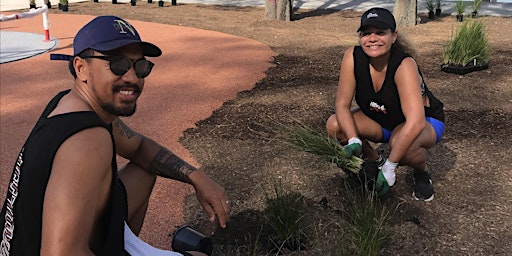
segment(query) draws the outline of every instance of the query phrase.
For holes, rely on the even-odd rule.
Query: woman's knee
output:
[[[333,114],[327,119],[326,126],[326,130],[328,135],[333,138],[340,138],[341,134],[342,133],[335,114]]]

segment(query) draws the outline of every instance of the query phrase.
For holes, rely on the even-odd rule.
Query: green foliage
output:
[[[343,236],[340,236],[335,247],[335,251],[333,255],[338,256],[346,255],[373,256],[379,255],[383,250],[389,237],[389,233],[386,229],[386,225],[390,218],[390,212],[386,207],[381,204],[375,191],[371,190],[364,186],[351,186],[346,184],[345,198],[347,202],[343,203],[346,207],[345,214],[348,218],[348,224],[342,226],[343,230]]]
[[[482,21],[466,21],[456,30],[455,34],[448,43],[445,48],[443,56],[444,60],[444,64],[459,66],[465,66],[476,63],[481,64],[489,63],[490,57],[490,51],[488,43],[485,25]]]
[[[35,0],[29,0],[29,4],[31,5],[35,5]]]
[[[317,131],[304,125],[298,124],[299,125],[292,126],[278,125],[280,130],[285,132],[285,140],[304,149],[305,151],[319,156],[327,161],[334,163],[343,168],[344,170],[352,172],[356,174],[360,171],[363,161],[363,160],[355,156],[348,158],[339,142],[335,139],[331,138],[326,134]]]
[[[285,192],[282,183],[274,185],[275,196],[267,196],[266,200],[268,221],[270,227],[273,233],[271,240],[279,252],[284,247],[291,250],[300,250],[303,246],[303,238],[305,234],[303,230],[304,222],[303,220],[305,203],[303,198],[300,194]]]
[[[68,5],[68,0],[59,0],[59,3],[63,5]]]
[[[483,1],[484,0],[473,0],[472,8],[472,12],[478,12]]]
[[[455,10],[458,15],[463,15],[465,11],[466,7],[466,5],[462,0],[458,0],[455,4]]]

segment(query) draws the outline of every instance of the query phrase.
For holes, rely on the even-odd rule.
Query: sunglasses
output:
[[[137,78],[143,78],[147,77],[150,73],[154,65],[151,61],[144,59],[132,60],[126,57],[122,56],[85,56],[84,58],[91,58],[105,60],[109,61],[110,69],[113,74],[120,76],[124,75],[132,66],[132,62]]]

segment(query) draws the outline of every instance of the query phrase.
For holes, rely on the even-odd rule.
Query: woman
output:
[[[381,8],[373,8],[363,13],[359,30],[359,46],[352,47],[345,52],[341,65],[339,83],[336,96],[335,113],[327,121],[326,128],[329,135],[347,144],[344,149],[349,156],[361,156],[366,160],[377,160],[380,156],[369,144],[367,140],[375,142],[389,143],[390,150],[389,157],[379,169],[376,182],[376,189],[383,194],[395,183],[395,170],[398,164],[414,168],[414,189],[413,196],[418,200],[431,201],[435,195],[430,177],[426,169],[427,150],[435,145],[440,139],[444,131],[444,119],[443,104],[427,89],[420,71],[414,59],[406,51],[405,45],[399,40],[394,17],[388,10]],[[354,95],[358,107],[350,110]]]

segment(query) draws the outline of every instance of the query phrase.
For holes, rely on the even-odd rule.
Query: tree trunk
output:
[[[270,20],[274,20],[291,21],[292,19],[293,8],[292,5],[292,0],[265,0],[265,19]]]
[[[397,27],[411,27],[416,25],[417,23],[417,0],[396,0],[395,5],[393,10],[393,14],[395,17],[397,23]]]

